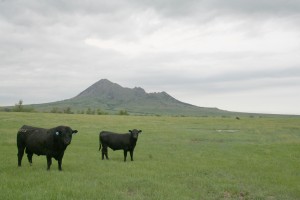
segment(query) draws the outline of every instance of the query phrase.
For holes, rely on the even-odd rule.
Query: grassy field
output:
[[[50,114],[34,113],[0,113],[0,199],[165,199],[270,199],[286,200],[300,199],[300,118],[242,118],[238,120],[231,118],[213,118],[128,116],[112,116]],[[66,150],[62,165],[63,171],[58,171],[57,163],[54,159],[50,171],[46,170],[46,157],[33,155],[33,166],[30,167],[26,156],[23,157],[22,167],[17,168],[17,157],[16,136],[17,130],[24,124],[49,128],[63,124],[78,130],[78,134],[74,136],[71,144]],[[109,150],[110,160],[101,161],[98,138],[99,130],[109,130],[117,132],[124,132],[134,128],[143,130],[137,143],[134,156],[135,161],[123,163],[123,152]]]

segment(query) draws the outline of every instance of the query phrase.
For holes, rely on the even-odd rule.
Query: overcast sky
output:
[[[66,1],[52,0],[0,0],[0,106],[13,105],[22,99],[25,104],[51,102],[71,98],[99,80],[105,78],[124,87],[142,87],[148,92],[159,92],[164,91],[181,101],[204,107],[217,107],[225,110],[246,112],[300,114],[300,0],[294,0],[184,0],[89,0],[85,1],[79,0]]]

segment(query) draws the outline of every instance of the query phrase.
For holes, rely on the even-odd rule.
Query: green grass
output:
[[[75,115],[32,113],[0,113],[0,199],[271,199],[286,200],[300,199],[300,118],[244,118],[237,120],[230,118],[207,117],[203,118],[188,117],[121,116],[111,115],[98,116],[94,115]],[[54,159],[50,171],[46,170],[46,157],[33,155],[33,166],[30,167],[26,156],[23,157],[22,167],[18,168],[17,163],[16,133],[23,124],[38,126],[48,128],[63,124],[78,130],[78,134],[74,136],[71,144],[66,150],[62,165],[63,171],[58,171],[57,163]],[[134,155],[135,162],[128,161],[123,163],[123,152],[109,150],[110,160],[102,161],[99,148],[98,135],[101,130],[109,130],[117,132],[124,132],[134,128],[144,130],[138,140]]]

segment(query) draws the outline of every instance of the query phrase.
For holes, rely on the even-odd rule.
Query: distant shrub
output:
[[[53,107],[50,111],[50,113],[62,113],[69,114],[73,114],[75,113],[71,111],[71,107],[61,108],[61,109],[57,107]]]
[[[13,110],[10,108],[5,107],[0,110],[6,112],[11,112]]]
[[[77,114],[85,114],[85,111],[83,110],[77,110]]]
[[[67,107],[66,110],[65,108],[63,112],[67,114],[75,114],[71,111],[71,107]]]
[[[128,110],[120,110],[119,113],[119,115],[129,115],[127,111]]]
[[[94,115],[95,114],[95,110],[93,110],[90,108],[88,108],[86,112],[86,114],[90,115]]]
[[[59,109],[57,107],[53,107],[50,112],[53,113],[59,113]]]
[[[102,109],[97,109],[96,114],[99,115],[107,115],[108,113],[101,110]]]

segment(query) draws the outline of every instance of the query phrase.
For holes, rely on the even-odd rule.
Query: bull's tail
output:
[[[101,143],[99,143],[99,152],[101,149]]]

